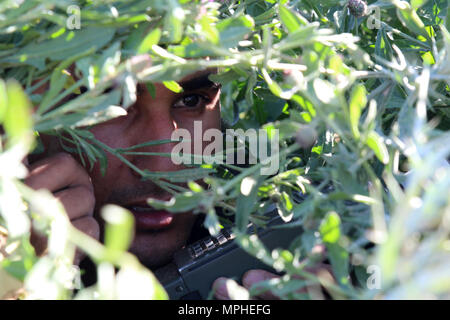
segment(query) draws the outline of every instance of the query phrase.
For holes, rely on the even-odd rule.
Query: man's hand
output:
[[[257,283],[275,278],[279,278],[279,276],[264,270],[256,269],[247,271],[243,276],[242,281],[243,286],[248,290]],[[232,280],[222,277],[220,277],[214,281],[213,286],[214,293],[216,299],[221,300],[230,300],[230,284],[233,288],[238,285],[230,282],[234,280]],[[277,300],[280,298],[269,291],[267,291],[256,297],[264,300]],[[237,298],[242,299],[242,296]]]
[[[259,283],[281,277],[265,270],[257,269],[247,271],[243,276],[242,281],[242,286],[241,286],[233,280],[222,277],[215,280],[212,287],[214,292],[215,298],[219,300],[244,299],[250,298],[246,292],[242,292],[252,288],[256,288]],[[304,271],[326,278],[327,282],[334,283],[335,281],[332,275],[331,265],[320,263],[315,268],[305,268]],[[265,291],[260,294],[251,298],[261,299],[262,300],[278,300],[281,298],[270,291]],[[306,287],[303,287],[295,293],[302,294],[307,293]],[[237,297],[232,297],[232,291],[237,292]],[[299,276],[292,276],[296,279],[303,279]],[[317,289],[321,290],[319,284],[316,284]],[[321,292],[320,294],[323,300],[325,298]],[[316,289],[316,295],[318,292]]]
[[[306,267],[304,271],[317,275],[322,275],[322,277],[326,277],[330,283],[335,282],[335,281],[332,275],[332,270],[330,265],[322,262],[325,256],[325,245],[319,244],[312,249],[310,258],[318,263],[313,267]],[[280,278],[281,277],[265,270],[257,269],[246,271],[243,276],[242,281],[242,286],[249,291],[252,287],[254,288],[258,283],[276,278]],[[228,300],[232,299],[229,292],[236,288],[238,292],[244,290],[238,290],[243,288],[233,280],[221,277],[214,281],[213,285],[213,289],[216,299],[223,300]],[[265,300],[278,300],[281,298],[270,291],[266,291],[253,298]],[[296,293],[306,293],[306,289],[304,287]],[[298,275],[293,277],[301,279]],[[243,299],[243,297],[238,297],[239,299]]]
[[[29,166],[29,174],[25,180],[25,184],[36,190],[41,189],[46,189],[52,192],[56,198],[60,200],[64,207],[73,226],[94,238],[99,240],[99,226],[93,215],[95,200],[92,183],[90,178],[82,166],[81,167],[69,153],[58,153],[49,157],[40,160],[34,163]],[[47,240],[44,236],[39,235],[32,231],[31,242],[34,247],[38,255],[45,253],[47,246]],[[79,264],[82,258],[82,254],[78,250],[74,260],[74,264]]]

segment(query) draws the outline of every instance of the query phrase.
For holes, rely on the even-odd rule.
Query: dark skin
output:
[[[29,174],[24,183],[35,189],[47,188],[62,202],[73,225],[95,239],[101,239],[102,221],[98,212],[105,204],[112,203],[126,207],[138,203],[143,207],[147,198],[169,200],[171,195],[149,180],[142,181],[141,176],[120,160],[107,152],[108,164],[105,176],[101,175],[99,163],[95,165],[92,171],[87,172],[79,159],[61,150],[57,141],[51,136],[43,136],[46,152],[37,158],[30,158]],[[147,91],[144,85],[139,84],[137,102],[128,109],[128,114],[95,126],[89,129],[97,139],[112,148],[125,148],[153,140],[170,139],[173,131],[177,128],[188,129],[193,137],[194,121],[202,121],[202,129],[220,128],[220,88],[207,79],[212,70],[205,70],[190,75],[180,80],[185,92],[177,94],[171,91],[161,84],[155,84],[156,90],[155,98]],[[150,268],[155,269],[170,262],[173,253],[184,246],[191,234],[192,227],[198,216],[190,212],[171,215],[163,215],[157,225],[137,225],[130,251],[136,255],[143,264]],[[142,170],[159,171],[175,171],[185,168],[181,165],[175,165],[169,158],[160,156],[126,155],[126,157],[133,165]],[[251,270],[244,275],[243,282],[244,286],[249,288],[255,283],[276,275],[261,270]],[[142,148],[134,151],[170,153],[175,144],[164,144]],[[39,254],[45,253],[46,239],[33,232],[31,241]],[[220,278],[213,284],[217,291],[216,298],[221,299],[229,298],[224,281]],[[74,263],[78,264],[83,256],[78,251]],[[276,298],[267,294],[265,298]],[[139,212],[134,216],[139,220]]]
[[[170,139],[172,132],[177,128],[183,128],[193,132],[193,126],[194,120],[201,120],[204,128],[220,128],[220,109],[219,98],[220,92],[217,87],[202,87],[194,90],[176,94],[161,84],[155,84],[157,98],[153,98],[147,90],[141,88],[138,100],[130,109],[127,116],[121,117],[96,126],[90,130],[95,137],[112,148],[124,148],[152,140]],[[97,165],[91,175],[95,193],[96,202],[96,213],[105,203],[114,203],[125,206],[130,203],[137,201],[143,201],[147,198],[153,198],[161,200],[169,200],[171,195],[150,181],[142,181],[140,176],[117,158],[109,156],[108,161],[108,172],[103,178]],[[137,255],[144,264],[150,267],[158,267],[169,262],[173,253],[185,244],[189,236],[193,224],[196,217],[190,212],[180,214],[175,214],[170,224],[162,230],[137,230],[130,251]],[[184,168],[180,165],[176,165],[168,158],[160,156],[132,156],[127,159],[141,170],[147,169],[153,171],[175,171]],[[171,153],[173,144],[165,144],[156,146],[142,148],[136,151],[159,152]],[[181,82],[198,78],[202,73],[185,78]]]
[[[101,175],[99,163],[95,165],[92,171],[88,172],[80,165],[81,159],[63,152],[54,136],[44,136],[43,141],[47,147],[45,154],[40,156],[30,167],[30,173],[25,182],[35,189],[46,188],[62,201],[73,224],[86,233],[99,239],[102,226],[102,221],[99,213],[104,204],[111,203],[125,207],[138,203],[143,207],[147,198],[162,200],[169,200],[171,195],[151,181],[142,181],[141,176],[119,159],[107,152],[108,166],[105,176]],[[125,115],[97,125],[89,129],[98,140],[112,148],[124,148],[154,140],[170,139],[173,131],[177,128],[184,128],[193,133],[193,121],[202,121],[203,129],[220,128],[220,105],[219,101],[220,89],[207,79],[212,70],[205,70],[186,77],[179,82],[185,87],[184,92],[177,94],[171,91],[161,84],[155,84],[156,94],[154,99],[143,84],[138,86],[138,98],[135,104],[129,107]],[[169,262],[173,253],[184,245],[189,237],[192,226],[197,216],[189,212],[169,216],[165,224],[141,228],[136,228],[134,239],[130,249],[147,267],[156,268]],[[158,156],[126,155],[127,160],[141,170],[160,171],[175,171],[185,168],[181,165],[175,165],[169,158]],[[134,150],[141,152],[159,152],[170,153],[175,144],[169,143]],[[35,238],[36,247],[42,252],[45,247],[45,240]]]

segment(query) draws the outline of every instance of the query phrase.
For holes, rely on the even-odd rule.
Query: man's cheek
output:
[[[141,232],[136,233],[129,251],[135,255],[145,265],[150,268],[157,268],[171,261],[173,254],[183,246],[187,238],[180,237],[180,233],[173,229],[169,231],[151,233]]]

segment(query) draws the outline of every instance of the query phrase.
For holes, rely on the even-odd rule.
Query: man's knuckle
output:
[[[91,217],[87,217],[86,219],[85,217],[86,228],[85,233],[92,237],[96,239],[98,239],[100,235],[100,230],[99,225],[95,218]]]
[[[93,209],[95,206],[96,201],[95,196],[91,190],[89,188],[86,198],[87,203],[88,201],[89,207]]]
[[[83,202],[87,203],[89,208],[93,208],[95,206],[95,202],[96,202],[95,196],[90,185],[80,185],[79,188],[81,197]]]
[[[58,153],[56,156],[59,162],[58,162],[61,167],[63,167],[67,174],[72,177],[76,176],[78,181],[83,181],[83,184],[85,184],[89,187],[91,191],[93,190],[91,181],[88,174],[84,169],[77,161],[73,156],[68,153]]]
[[[76,164],[76,162],[74,158],[69,154],[64,152],[59,152],[61,153],[57,153],[54,157],[58,162],[65,166],[72,166]]]

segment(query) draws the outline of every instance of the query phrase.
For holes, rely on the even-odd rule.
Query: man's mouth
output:
[[[143,231],[160,230],[168,227],[173,221],[173,214],[167,211],[163,210],[157,210],[145,204],[134,204],[125,206],[135,217],[136,229],[138,231]]]

